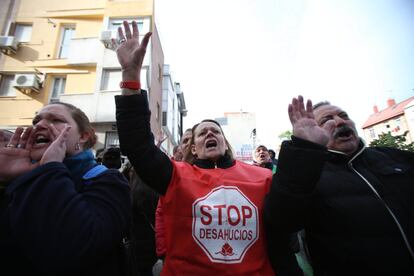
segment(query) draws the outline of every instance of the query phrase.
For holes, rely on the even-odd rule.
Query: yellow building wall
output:
[[[26,126],[31,125],[31,123],[36,111],[40,110],[43,106],[43,103],[39,101],[30,99],[17,98],[9,100],[5,105],[2,101],[0,104],[1,113],[0,111],[0,124],[3,126]]]
[[[65,94],[91,93],[93,93],[95,89],[96,69],[97,68],[89,68],[90,72],[86,74],[68,74],[67,77],[66,81]]]
[[[82,14],[83,9],[88,11],[83,13],[88,14],[98,9],[104,9],[107,0],[73,0],[69,1],[53,0],[21,0],[20,7],[18,13],[19,17],[36,17],[48,15],[59,15],[67,13],[68,14],[75,14],[73,13]]]
[[[126,1],[113,1],[107,0],[105,10],[105,17],[131,17],[139,15],[140,16],[152,16],[153,12],[154,2],[151,0]]]
[[[52,0],[20,0],[20,4],[14,21],[18,23],[32,23],[32,32],[30,42],[21,44],[16,54],[4,56],[1,71],[7,73],[14,73],[35,72],[35,68],[41,72],[48,72],[43,84],[43,88],[37,93],[26,94],[16,91],[16,97],[0,97],[0,126],[9,126],[30,125],[36,111],[49,102],[54,76],[66,75],[65,94],[88,93],[94,93],[96,82],[96,66],[75,67],[68,64],[66,59],[58,59],[62,26],[69,25],[75,25],[75,38],[90,38],[99,37],[101,31],[106,28],[103,25],[105,17],[118,18],[152,16],[154,4],[152,0],[123,1],[109,0],[74,0],[70,1]]]

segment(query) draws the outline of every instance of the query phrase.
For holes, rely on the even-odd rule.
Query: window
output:
[[[58,57],[61,58],[67,58],[68,56],[69,48],[71,40],[74,36],[75,32],[75,27],[73,26],[63,26],[61,30],[61,36],[59,52]]]
[[[16,92],[12,85],[14,80],[14,75],[1,75],[0,82],[0,96],[5,97],[9,97],[16,96]]]
[[[66,77],[55,77],[53,81],[53,85],[52,88],[50,101],[52,102],[59,101],[60,97],[60,95],[64,94],[66,82]]]
[[[397,119],[395,119],[395,125],[397,126],[401,126],[401,119],[399,118]]]
[[[114,147],[119,147],[119,140],[118,133],[116,132],[106,132],[105,143],[105,148]]]
[[[123,27],[123,21],[126,20],[129,22],[130,28],[132,31],[132,21],[135,20],[137,23],[140,36],[143,36],[144,34],[143,32],[144,22],[137,19],[118,19],[116,20],[110,20],[109,26],[109,30],[116,31],[117,34],[118,27]]]
[[[375,132],[374,128],[370,128],[369,130],[370,136],[372,139],[375,139]]]
[[[121,69],[104,69],[102,75],[101,90],[114,91],[118,91],[120,90],[119,83],[121,82],[122,78],[122,74]]]
[[[31,38],[32,30],[32,25],[28,24],[18,24],[20,23],[16,24],[14,34],[15,37],[18,42],[30,42]]]

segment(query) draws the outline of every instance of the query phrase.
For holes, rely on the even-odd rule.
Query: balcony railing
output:
[[[60,96],[60,101],[72,104],[76,106],[85,112],[91,122],[94,123],[112,122],[116,121],[115,114],[115,104],[114,95],[120,95],[122,91],[102,91],[98,93],[76,94],[68,94]]]
[[[67,60],[68,64],[72,65],[81,66],[85,66],[96,65],[100,56],[102,56],[102,51],[103,47],[98,38],[94,37],[95,38],[72,38],[69,48],[69,52]]]

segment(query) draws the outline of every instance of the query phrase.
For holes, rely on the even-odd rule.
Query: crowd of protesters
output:
[[[354,123],[343,109],[326,101],[315,105],[299,96],[294,98],[287,108],[292,127],[292,139],[283,143],[277,160],[275,152],[262,144],[255,149],[253,165],[235,160],[231,147],[219,123],[207,118],[186,131],[170,157],[159,148],[166,137],[160,135],[156,145],[150,126],[150,113],[146,91],[140,89],[140,72],[151,33],[145,34],[140,43],[137,24],[124,22],[123,27],[118,29],[119,40],[112,42],[122,69],[121,95],[115,97],[117,127],[121,148],[109,148],[94,155],[92,150],[97,140],[95,133],[86,115],[74,105],[57,102],[46,105],[36,115],[31,126],[24,129],[19,127],[14,132],[0,131],[0,258],[4,275],[280,275],[414,275],[414,153],[390,148],[367,147],[358,135]]]

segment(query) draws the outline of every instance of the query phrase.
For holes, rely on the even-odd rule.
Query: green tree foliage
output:
[[[380,134],[378,139],[373,140],[370,144],[370,146],[375,146],[390,147],[397,148],[402,150],[406,150],[414,152],[414,144],[413,142],[409,143],[406,142],[406,137],[408,133],[408,131],[407,130],[404,134],[400,135],[393,136],[390,132],[386,133]]]
[[[279,139],[284,140],[291,140],[292,132],[291,130],[287,130],[283,132],[278,136]]]

